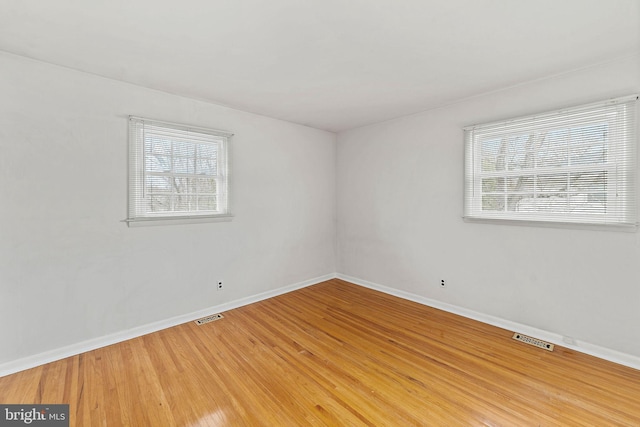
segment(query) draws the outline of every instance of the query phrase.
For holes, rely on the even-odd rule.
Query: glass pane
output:
[[[572,147],[571,152],[570,161],[572,165],[593,164],[604,164],[606,159],[605,154],[605,142],[600,143],[588,144],[583,144]]]
[[[173,159],[174,171],[175,173],[188,174],[194,174],[195,169],[194,158],[182,158],[178,157]]]
[[[507,192],[532,192],[534,189],[534,176],[530,175],[525,176],[521,176],[513,177],[508,178],[507,183]]]
[[[182,194],[190,192],[190,180],[189,178],[181,177],[174,177],[173,179],[172,177],[173,189],[174,193],[177,193]]]
[[[561,166],[566,166],[568,163],[568,151],[569,129],[562,129],[549,132],[543,136],[537,153],[536,164],[538,167]]]
[[[171,172],[171,157],[160,155],[150,154],[145,156],[145,172]]]
[[[481,148],[482,156],[487,157],[495,157],[500,154],[504,154],[505,149],[503,140],[498,138],[498,139],[485,140],[481,142]]]
[[[217,200],[216,196],[199,196],[198,199],[198,205],[197,209],[201,211],[213,211],[217,210]]]
[[[568,182],[567,184],[568,174],[555,174],[553,175],[542,175],[538,176],[537,183],[537,191],[544,192],[558,192],[567,190]]]
[[[504,205],[505,199],[503,195],[496,195],[484,194],[482,197],[482,211],[504,211]]]
[[[149,199],[149,212],[164,212],[171,211],[171,197],[164,195],[152,195]]]
[[[600,124],[595,124],[571,129],[572,137],[572,144],[582,144],[584,143],[589,144],[596,143],[600,144],[605,142],[607,138],[608,128],[607,123],[598,123]]]
[[[525,212],[532,212],[536,211],[536,200],[533,194],[520,194],[516,195],[510,195],[508,201],[508,211]]]
[[[606,213],[606,193],[592,193],[590,194],[580,193],[578,194],[571,194],[569,197],[569,211],[577,213],[591,213],[602,214]]]
[[[534,155],[531,149],[532,147],[533,135],[527,134],[509,138],[508,145],[507,165],[509,170],[516,170],[528,168],[532,168],[534,165]]]
[[[572,129],[572,144],[570,160],[572,165],[589,164],[601,164],[606,162],[606,146],[608,127],[607,123],[601,123]]]
[[[514,212],[533,212],[535,209],[535,200],[533,194],[518,194],[516,195],[509,195],[507,202],[507,210]]]
[[[483,172],[494,172],[497,170],[496,167],[496,158],[494,157],[483,157],[481,167]]]
[[[147,138],[144,145],[145,147],[145,152],[163,155],[171,155],[171,145],[170,141],[166,140],[162,140],[158,138]]]
[[[216,158],[217,156],[217,146],[212,144],[199,144],[197,148],[198,150],[198,154],[197,152],[198,157],[205,158]]]
[[[174,142],[173,147],[173,155],[175,156],[194,157],[195,153],[195,144],[186,142]]]
[[[606,191],[607,185],[607,171],[598,171],[596,172],[578,172],[570,174],[570,184],[569,188],[571,191],[584,192],[602,192]]]
[[[510,153],[507,160],[508,162],[508,170],[514,170],[529,169],[534,167],[534,161],[535,157],[533,151],[524,151],[522,152],[514,153]]]
[[[217,175],[217,161],[214,159],[206,159],[198,158],[196,164],[197,168],[196,173],[200,175]]]
[[[536,202],[537,210],[541,212],[556,213],[563,213],[567,211],[568,203],[568,196],[565,192],[564,194],[560,193],[551,194],[549,193],[537,194]]]
[[[174,196],[174,211],[181,212],[187,212],[195,209],[195,200],[194,196],[183,195]]]
[[[500,192],[504,192],[504,178],[483,178],[482,181],[482,193]]]
[[[172,187],[171,178],[166,176],[151,176],[147,175],[145,180],[146,186],[146,190],[151,193],[171,192]]]
[[[197,183],[197,192],[200,193],[208,193],[215,194],[216,192],[216,182],[215,178],[198,178],[196,179]]]

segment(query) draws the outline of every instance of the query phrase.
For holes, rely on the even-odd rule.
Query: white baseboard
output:
[[[575,344],[569,344],[563,341],[563,336],[558,334],[471,310],[400,290],[346,275],[337,273],[336,277],[343,280],[365,287],[445,311],[511,331],[518,332],[567,348],[636,369],[640,369],[640,357],[628,354],[586,342],[576,340]]]
[[[260,301],[335,278],[336,274],[329,274],[265,292],[218,305],[186,314],[155,322],[70,345],[12,361],[0,364],[0,377],[38,366],[106,346],[141,336],[191,321],[216,313],[226,311]]]
[[[508,330],[520,332],[527,335],[606,360],[636,369],[640,369],[640,357],[620,352],[586,342],[578,341],[573,345],[564,342],[561,335],[522,324],[442,302],[354,277],[338,273],[334,273],[307,280],[290,285],[179,316],[111,334],[8,362],[0,364],[0,377],[96,349],[161,330],[216,313],[226,311],[283,294],[335,278],[341,279],[355,284],[465,317]]]

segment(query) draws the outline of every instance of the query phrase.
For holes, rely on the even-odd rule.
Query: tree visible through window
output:
[[[465,217],[472,218],[616,224],[636,224],[635,171],[635,97],[496,123],[466,128]]]

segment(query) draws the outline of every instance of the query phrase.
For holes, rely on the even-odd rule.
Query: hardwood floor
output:
[[[197,327],[193,322],[0,378],[0,403],[70,403],[71,425],[90,426],[469,426],[481,425],[502,426],[640,426],[640,372],[560,347],[551,353],[510,339],[513,333],[335,279],[224,313],[224,319]]]

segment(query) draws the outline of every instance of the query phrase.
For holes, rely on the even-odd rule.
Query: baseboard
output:
[[[283,294],[335,278],[336,274],[328,274],[265,292],[193,312],[122,331],[41,353],[12,361],[0,364],[0,377],[8,375],[68,357],[148,334],[184,323],[189,322],[208,315],[233,309]]]
[[[497,317],[485,314],[468,309],[350,276],[338,273],[318,277],[204,309],[100,337],[8,362],[0,364],[0,377],[4,376],[82,353],[168,328],[206,316],[214,313],[226,311],[270,298],[319,283],[330,279],[337,278],[365,287],[465,317],[508,330],[520,332],[527,335],[606,360],[636,369],[640,369],[640,357],[624,353],[582,341],[576,341],[576,345],[564,342],[561,335]]]
[[[583,341],[578,341],[574,344],[569,344],[563,341],[562,335],[504,319],[446,303],[375,283],[343,274],[337,273],[335,277],[349,282],[395,296],[445,311],[511,331],[515,331],[570,349],[629,367],[640,370],[640,357],[620,352]]]

